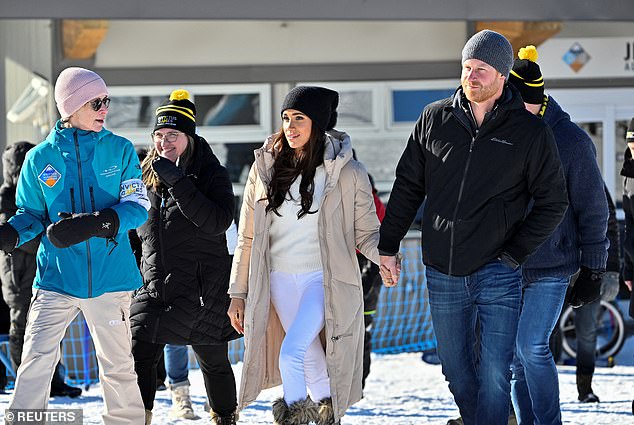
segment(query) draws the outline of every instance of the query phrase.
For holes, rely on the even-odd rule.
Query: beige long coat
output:
[[[319,237],[324,279],[325,299],[325,327],[323,332],[333,407],[336,419],[342,417],[349,406],[361,399],[362,361],[364,330],[362,284],[355,252],[356,247],[367,257],[378,264],[379,258],[377,247],[379,236],[379,225],[367,172],[361,164],[353,160],[350,139],[346,134],[333,131],[328,133],[324,164],[327,176],[323,202],[319,212]],[[270,300],[269,233],[271,214],[266,214],[266,185],[270,178],[273,161],[271,136],[262,148],[255,151],[256,158],[246,185],[240,220],[238,245],[234,255],[229,293],[235,298],[246,298],[245,317],[245,350],[238,404],[240,411],[256,399],[261,390],[281,384],[278,360],[284,331]]]

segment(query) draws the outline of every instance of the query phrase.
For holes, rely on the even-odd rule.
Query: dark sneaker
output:
[[[64,384],[54,386],[51,387],[50,396],[53,397],[67,397],[74,398],[79,397],[82,393],[81,388],[77,387],[73,387],[64,383]]]
[[[580,395],[578,398],[580,402],[585,403],[596,403],[600,402],[599,398],[592,392],[588,393],[583,396]]]
[[[446,425],[463,425],[463,422],[461,417],[460,417],[456,419],[452,419],[448,421]]]

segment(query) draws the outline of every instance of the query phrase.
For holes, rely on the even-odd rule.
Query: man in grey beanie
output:
[[[463,49],[461,85],[452,96],[429,105],[423,111],[412,132],[396,169],[396,178],[380,233],[381,273],[398,277],[400,268],[395,257],[421,203],[425,202],[422,221],[422,255],[425,266],[430,308],[442,369],[465,425],[507,425],[510,401],[510,366],[513,356],[521,299],[521,265],[553,231],[563,217],[568,204],[563,173],[552,132],[544,122],[527,111],[517,89],[506,83],[513,64],[513,52],[509,41],[495,31],[483,30],[469,39]],[[476,339],[476,325],[479,321],[480,337]]]

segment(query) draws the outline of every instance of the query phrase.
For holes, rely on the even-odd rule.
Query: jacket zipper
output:
[[[84,193],[83,186],[83,176],[81,163],[81,159],[78,140],[77,131],[74,131],[74,139],[78,171],[79,186],[80,192],[81,210],[82,214],[86,212]],[[85,241],[87,253],[87,263],[88,285],[88,298],[92,298],[92,267],[91,260],[90,243],[90,239]]]
[[[453,215],[450,236],[449,259],[448,276],[452,275],[454,251],[455,233],[455,228],[457,224],[457,217],[460,204],[463,193],[467,175],[470,164],[475,141],[483,125],[488,121],[485,116],[482,125],[478,128],[475,129],[475,136],[472,132],[471,128],[463,123],[457,116],[456,118],[459,123],[468,131],[471,136],[471,141],[469,147],[468,157],[464,169],[463,175],[461,181],[456,204]],[[477,123],[472,110],[469,105],[468,111],[473,121],[477,127]],[[491,112],[496,111],[498,105],[496,104]]]
[[[70,189],[71,211],[69,212],[72,213],[77,213],[76,208],[74,196],[74,189],[72,186]]]
[[[94,191],[93,186],[89,186],[89,193],[91,205],[92,211],[90,212],[94,212],[96,211],[95,204],[94,195]]]
[[[476,136],[472,136],[471,142],[470,143],[468,157],[464,169],[463,175],[461,181],[456,204],[453,215],[452,220],[452,224],[450,234],[449,260],[448,275],[451,276],[453,267],[454,246],[455,232],[455,228],[457,224],[457,218],[459,207],[463,193],[466,180],[466,176],[469,168],[473,149],[475,140],[477,136],[477,130],[476,132]]]
[[[197,263],[197,276],[198,290],[200,306],[204,306],[203,293],[203,279],[202,268],[200,264],[201,263]]]
[[[166,205],[165,198],[163,197],[163,193],[161,193],[161,204],[159,210],[159,218],[158,227],[159,225],[158,231],[160,250],[161,259],[164,271],[167,275],[165,252],[164,254],[163,226],[163,220],[165,215]],[[164,305],[166,300],[165,295],[165,285],[163,285],[163,289],[161,292],[161,299]]]

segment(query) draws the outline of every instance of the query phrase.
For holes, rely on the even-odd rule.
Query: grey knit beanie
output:
[[[462,51],[462,63],[469,59],[475,59],[480,60],[488,64],[497,70],[508,80],[510,70],[513,66],[514,58],[513,49],[509,41],[502,35],[494,31],[488,30],[482,30],[471,37],[465,45]]]

